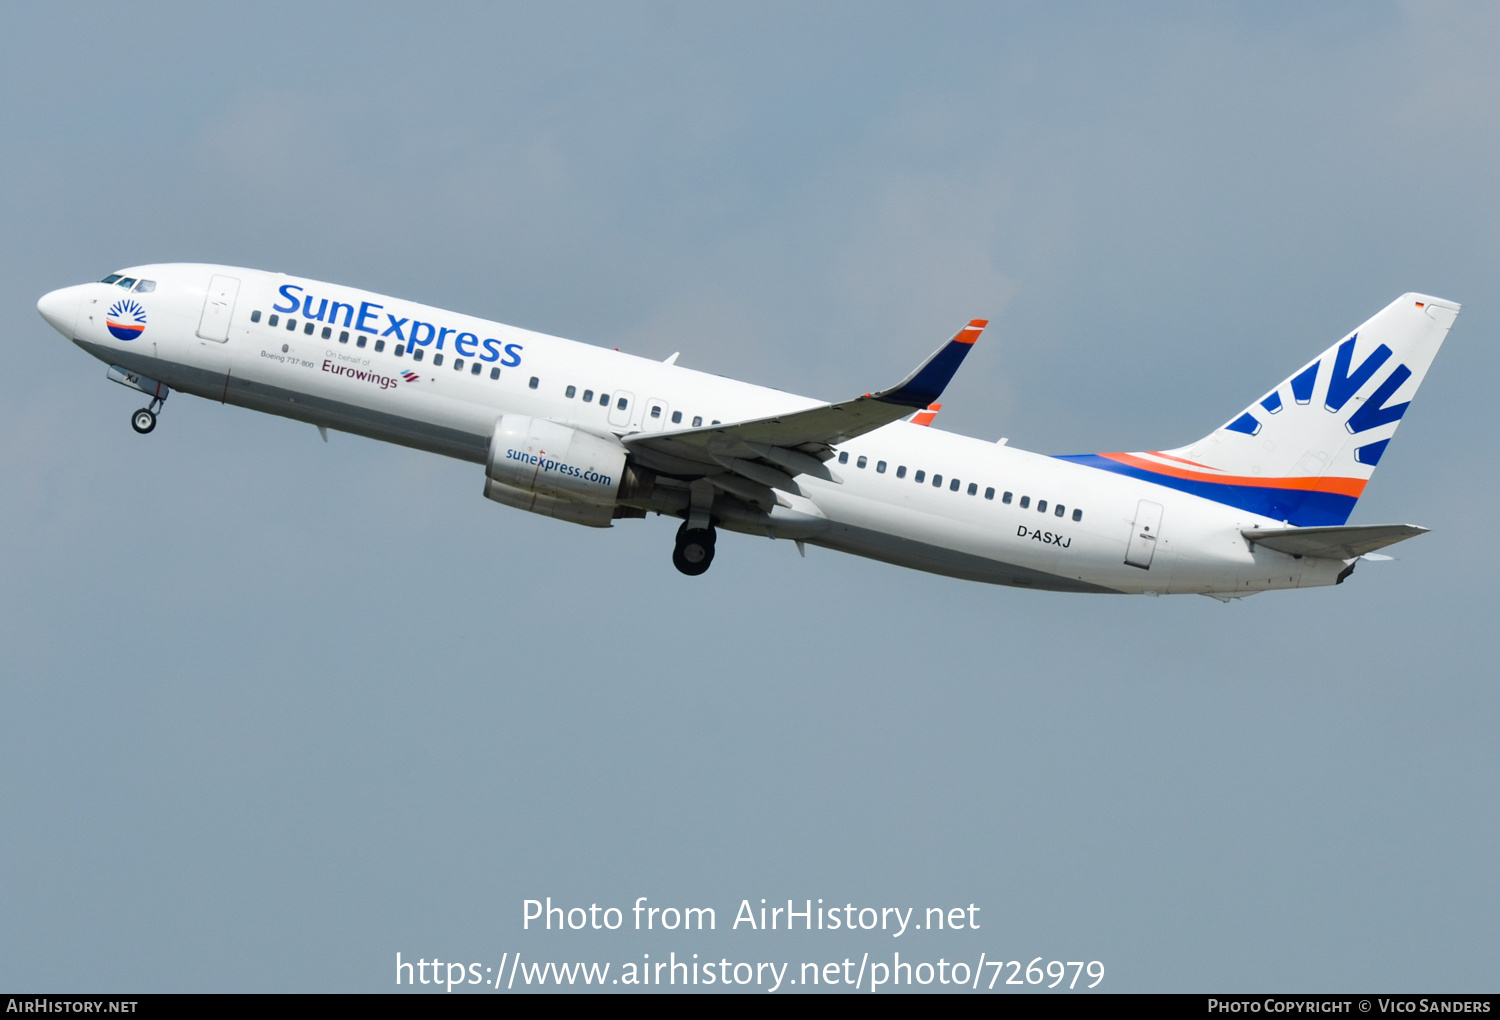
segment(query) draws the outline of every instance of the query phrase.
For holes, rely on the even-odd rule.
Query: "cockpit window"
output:
[[[156,281],[142,279],[136,285],[134,289],[136,293],[149,293],[156,289]]]
[[[105,284],[112,284],[121,279],[120,274],[110,274],[104,278],[101,282]]]
[[[123,277],[118,282],[116,285],[128,290],[137,282],[135,278]]]

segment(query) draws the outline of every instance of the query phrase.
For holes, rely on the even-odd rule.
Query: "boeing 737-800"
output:
[[[680,518],[672,561],[686,575],[702,574],[713,560],[718,529],[820,546],[963,579],[1060,591],[1114,593],[1197,593],[1228,599],[1266,590],[1340,584],[1362,556],[1426,530],[1412,525],[1347,525],[1347,521],[1459,311],[1458,304],[1419,294],[1405,294],[1202,439],[1168,451],[1048,456],[934,429],[927,409],[937,400],[988,323],[973,319],[896,386],[831,404],[660,362],[342,286],[257,270],[196,264],[138,266],[43,295],[37,309],[54,329],[108,366],[108,377],[151,397],[131,418],[137,432],[149,434],[171,389],[482,464],[485,497],[578,526],[600,527],[653,513]]]

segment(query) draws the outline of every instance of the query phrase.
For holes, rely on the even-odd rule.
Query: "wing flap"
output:
[[[1241,534],[1251,542],[1290,555],[1317,558],[1352,559],[1426,532],[1426,528],[1408,524],[1391,525],[1306,527],[1300,528],[1244,529]]]

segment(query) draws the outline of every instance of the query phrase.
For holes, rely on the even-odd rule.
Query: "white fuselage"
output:
[[[617,436],[751,419],[820,406],[821,401],[355,289],[251,269],[191,264],[140,266],[125,275],[156,281],[154,292],[134,295],[148,320],[132,339],[120,339],[106,322],[107,312],[125,293],[113,283],[84,284],[48,295],[43,312],[53,325],[101,361],[197,395],[476,462],[484,462],[498,416],[518,413]],[[792,514],[725,520],[720,526],[748,533],[800,540],[913,568],[976,580],[1058,590],[1231,595],[1334,583],[1347,564],[1339,560],[1298,558],[1247,543],[1241,529],[1278,526],[1278,521],[1138,479],[902,421],[837,446],[837,483],[802,475]],[[1148,568],[1125,562],[1143,502],[1162,507]],[[228,308],[213,309],[215,277],[239,281]],[[220,327],[225,340],[203,338]]]

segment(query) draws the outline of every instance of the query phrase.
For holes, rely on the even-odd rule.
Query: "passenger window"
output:
[[[960,480],[953,478],[950,483],[950,491],[957,492],[960,487]]]
[[[414,360],[419,362],[423,360],[424,352],[422,348],[418,347],[412,351],[412,356]]]
[[[339,343],[347,343],[349,338],[349,333],[346,329],[345,331],[341,331],[339,339]]]
[[[969,483],[967,490],[967,495],[973,496],[977,494],[978,488],[976,483]]]
[[[117,274],[109,274],[101,282],[105,284],[112,284],[122,278]]]
[[[1004,504],[1010,504],[1012,501],[1012,492],[1008,491],[1003,493],[1002,502]]]
[[[867,457],[863,455],[858,457],[856,464],[857,468],[862,469],[866,467],[867,463]]]
[[[992,487],[987,487],[985,491],[985,498],[988,500],[993,500],[995,495],[995,489]]]
[[[269,315],[268,324],[269,326],[274,327],[278,325],[279,321],[279,316],[275,314]]]
[[[1020,508],[1025,509],[1029,508],[1031,500],[1029,496],[1023,496],[1020,499],[1019,504]]]
[[[1064,516],[1065,512],[1065,507],[1061,504],[1057,504],[1054,511],[1054,515],[1060,518]]]
[[[875,469],[877,473],[885,473],[888,463],[882,460],[877,462]]]
[[[454,365],[455,371],[462,372],[464,367],[464,361],[461,357],[455,360],[455,364]]]
[[[916,470],[914,477],[914,481],[920,485],[925,479],[925,470]]]
[[[262,314],[260,310],[254,310],[251,315],[251,323],[259,323],[261,320]]]
[[[117,286],[128,290],[136,283],[136,279],[126,277],[119,280]]]
[[[529,388],[534,390],[538,388],[539,384],[539,378],[534,376],[529,379],[528,386]]]
[[[905,465],[900,465],[896,471],[896,477],[899,479],[905,477],[907,469]]]
[[[721,421],[716,419],[711,422],[712,425],[718,425],[722,422],[719,422]]]
[[[1081,509],[1075,508],[1072,513],[1072,519],[1075,523],[1081,521],[1082,515]]]
[[[398,343],[395,347],[393,353],[398,358],[402,357],[405,349],[403,345]],[[380,341],[377,341],[377,346],[378,344]]]
[[[680,424],[682,419],[682,413],[679,411],[673,411],[671,418],[672,423],[676,424]]]
[[[848,463],[848,453],[846,452],[840,452],[838,456],[838,463],[843,465]]]
[[[286,320],[286,329],[289,331],[295,331],[296,327],[296,321],[293,317]]]
[[[608,394],[601,393],[599,396],[599,405],[605,407],[609,406],[610,399]]]
[[[436,352],[434,356],[434,360],[433,362],[434,366],[440,366],[443,364],[444,356],[441,352]],[[418,357],[420,358],[421,353],[419,350]]]
[[[617,399],[616,406],[616,410],[625,410],[628,406],[628,398],[622,397]]]
[[[1048,505],[1048,500],[1039,500],[1037,506],[1038,512],[1045,513]]]
[[[565,388],[565,397],[570,399],[574,397],[577,391],[575,386],[570,385]]]
[[[384,339],[376,339],[374,346],[374,351],[378,353],[384,351],[385,343]],[[356,345],[361,348],[365,346],[367,338],[362,335],[358,339]]]
[[[330,339],[332,332],[331,327],[324,326],[321,332],[321,338],[325,340]],[[346,334],[341,342],[347,342],[347,334]]]
[[[650,418],[657,419],[661,418],[662,408],[660,405],[652,405],[650,408]]]
[[[932,483],[933,487],[940,488],[944,477],[940,474],[934,474],[932,478]]]
[[[478,361],[473,361],[471,369],[471,375],[477,376],[480,375],[483,365]]]
[[[582,396],[582,400],[587,403],[591,403],[593,401],[594,393],[592,390],[585,390]]]
[[[156,288],[156,282],[149,280],[142,280],[135,286],[135,292],[140,293],[146,293],[153,292]]]
[[[701,427],[702,423],[702,416],[695,416],[692,420],[692,427]]]
[[[314,332],[315,326],[313,322],[309,321],[304,324],[304,334],[311,336]]]
[[[492,367],[490,371],[490,379],[495,380],[499,379],[501,373],[499,367]]]

